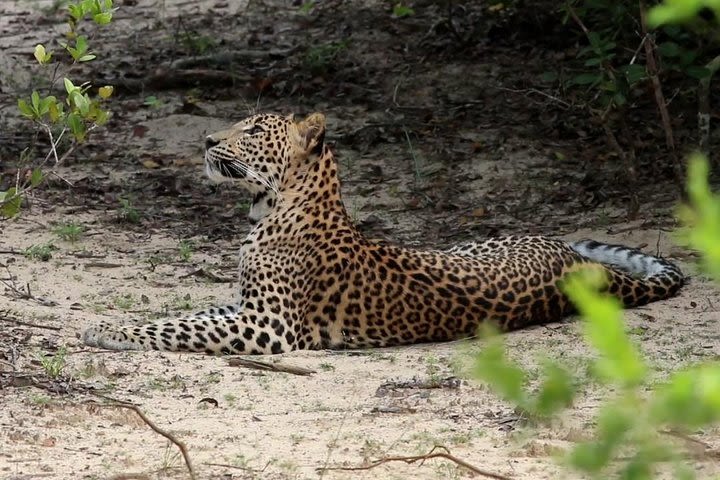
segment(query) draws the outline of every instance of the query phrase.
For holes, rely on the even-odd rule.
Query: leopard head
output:
[[[324,145],[325,125],[325,116],[319,113],[313,113],[304,119],[296,121],[293,115],[283,116],[272,114],[256,114],[237,123],[228,129],[207,136],[205,142],[205,160],[206,172],[210,179],[219,182],[232,182],[247,190],[255,196],[249,213],[250,220],[256,222],[270,213],[277,203],[276,199],[280,196],[297,171],[302,170],[311,159],[321,153]]]

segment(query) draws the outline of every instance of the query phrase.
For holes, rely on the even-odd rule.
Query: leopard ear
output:
[[[304,150],[310,154],[320,155],[323,150],[326,126],[325,116],[321,113],[312,113],[296,124],[297,126]]]

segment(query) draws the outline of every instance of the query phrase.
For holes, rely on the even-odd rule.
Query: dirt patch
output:
[[[133,473],[151,478],[184,476],[183,463],[175,448],[128,411],[98,407],[99,394],[140,405],[151,420],[186,443],[201,478],[464,478],[470,475],[447,461],[433,460],[422,465],[387,464],[368,472],[317,471],[326,466],[355,466],[384,456],[422,454],[438,444],[477,467],[519,479],[553,479],[563,475],[552,458],[586,437],[604,391],[593,385],[579,398],[572,415],[553,425],[528,425],[487,390],[464,378],[476,344],[457,343],[355,352],[302,352],[266,358],[316,370],[310,377],[229,367],[225,359],[198,355],[99,352],[84,347],[77,337],[85,327],[102,320],[117,322],[177,315],[234,298],[235,252],[247,230],[245,194],[208,184],[201,170],[202,137],[259,108],[283,112],[326,111],[329,139],[337,150],[348,210],[369,237],[434,248],[495,234],[546,233],[575,239],[585,237],[647,248],[685,263],[689,254],[671,244],[673,186],[662,181],[636,187],[642,203],[636,220],[626,221],[628,191],[618,179],[622,176],[595,139],[564,138],[554,106],[502,90],[525,82],[531,64],[551,58],[549,53],[492,41],[455,50],[453,40],[422,13],[404,22],[392,21],[383,2],[333,2],[306,15],[282,2],[160,2],[139,1],[120,2],[116,23],[93,38],[103,64],[86,65],[80,74],[119,86],[112,120],[60,174],[74,186],[57,179],[35,195],[19,219],[1,224],[0,278],[5,283],[0,300],[0,478],[104,478]],[[627,312],[628,325],[661,379],[678,367],[717,355],[720,295],[706,279],[697,274],[678,298]],[[14,159],[30,138],[14,112],[15,99],[33,79],[26,67],[33,44],[53,38],[64,19],[27,3],[0,6],[0,64],[13,74],[0,76],[1,156]],[[579,326],[572,321],[515,332],[505,339],[518,360],[531,367],[546,353],[573,366],[582,377],[589,351],[581,344]],[[158,72],[177,64],[227,73],[231,76],[201,77],[223,84],[169,84]],[[76,241],[63,240],[58,227],[71,220],[85,229]],[[48,378],[48,359],[64,357],[57,380]],[[720,432],[709,428],[697,437],[720,448]],[[717,463],[698,463],[700,477],[720,474]],[[38,247],[46,247],[50,260],[32,258]],[[4,174],[12,169],[11,161],[1,163]]]

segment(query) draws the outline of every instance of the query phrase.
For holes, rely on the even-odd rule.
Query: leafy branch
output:
[[[53,70],[49,77],[49,92],[45,97],[37,90],[33,90],[29,98],[18,99],[18,110],[23,117],[33,122],[38,130],[47,137],[50,145],[47,154],[34,168],[23,167],[32,163],[27,153],[21,156],[13,186],[4,191],[0,191],[0,219],[13,217],[19,213],[23,199],[31,190],[42,184],[49,174],[56,174],[55,169],[65,161],[86,139],[89,132],[106,123],[110,114],[104,107],[104,103],[113,93],[113,86],[103,86],[92,93],[89,81],[76,86],[67,76],[63,77],[64,90],[60,99],[52,93],[57,80],[60,63],[55,63]],[[88,16],[98,26],[107,25],[112,20],[113,10],[112,0],[80,0],[67,6],[69,17],[68,22],[69,30],[66,35],[68,42],[60,42],[61,47],[69,54],[72,61],[68,69],[75,64],[94,60],[97,56],[89,50],[87,37],[78,34],[77,27]],[[33,53],[36,60],[43,68],[53,64],[54,54],[41,44],[37,44]],[[65,151],[59,154],[60,145],[68,136],[72,137]]]

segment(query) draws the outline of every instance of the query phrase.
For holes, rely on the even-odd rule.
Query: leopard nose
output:
[[[205,138],[205,149],[208,150],[213,147],[219,144],[220,142],[216,140],[209,136]]]

